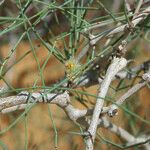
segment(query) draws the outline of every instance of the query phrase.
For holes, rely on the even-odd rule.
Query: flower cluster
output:
[[[70,58],[70,59],[65,62],[65,65],[66,77],[71,81],[75,79],[75,74],[77,70],[80,66],[80,65],[77,60],[73,57]]]

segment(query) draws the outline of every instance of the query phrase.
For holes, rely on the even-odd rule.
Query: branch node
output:
[[[150,73],[146,73],[142,75],[143,80],[150,82]]]
[[[109,110],[108,112],[108,116],[111,117],[116,116],[114,115],[118,115],[118,107],[116,105],[112,105]]]

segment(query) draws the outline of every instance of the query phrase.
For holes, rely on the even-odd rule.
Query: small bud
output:
[[[65,72],[66,70],[66,75],[69,80],[73,80],[74,79],[73,74],[80,66],[80,65],[76,59],[72,57],[73,58],[71,58],[65,62],[65,70],[66,68]]]

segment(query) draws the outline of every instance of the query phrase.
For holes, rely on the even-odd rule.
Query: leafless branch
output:
[[[77,108],[70,104],[70,98],[68,93],[66,92],[65,92],[61,94],[52,94],[39,92],[35,93],[31,93],[24,91],[26,92],[22,92],[16,96],[10,96],[5,98],[1,98],[0,101],[0,112],[2,113],[6,113],[11,112],[17,110],[24,109],[31,106],[35,103],[47,103],[56,104],[64,110],[69,118],[74,122],[77,122],[86,127],[91,124],[91,120],[86,119],[85,117],[93,114],[93,109],[88,109],[81,110]],[[103,118],[99,118],[97,123],[98,127],[102,127],[109,128],[109,130],[120,136],[127,141],[128,141],[128,144],[126,144],[126,147],[130,147],[135,145],[139,145],[147,143],[149,141],[149,137],[142,137],[136,138],[123,129],[109,122],[106,118],[102,117]],[[146,73],[143,77],[146,79],[148,79],[148,75]],[[148,148],[148,145],[144,146],[146,147],[147,146]]]
[[[128,98],[143,87],[149,82],[150,82],[150,72],[148,73],[143,74],[143,76],[142,76],[145,81],[143,82],[138,83],[136,84],[123,95],[114,103],[116,104],[113,104],[107,108],[108,107],[104,108],[103,113],[106,112],[108,112],[108,115],[112,117],[113,116],[117,114],[117,110],[119,106],[123,104],[127,99]]]
[[[144,1],[145,0],[139,0],[139,2],[134,13],[133,20],[135,19],[138,14],[139,10],[140,12],[140,7],[141,7]]]
[[[141,135],[138,137],[134,137],[133,135],[122,128],[117,126],[109,121],[106,117],[102,117],[99,123],[99,126],[102,127],[106,128],[110,131],[114,133],[123,139],[127,141],[127,145],[126,143],[123,147],[124,147],[124,149],[130,148],[135,146],[145,144],[142,146],[144,146],[146,150],[148,150],[149,146],[148,147],[148,143],[150,140],[150,136],[142,135]]]
[[[125,67],[127,63],[126,59],[122,58],[119,59],[119,58],[114,57],[114,58],[108,69],[106,73],[105,79],[103,80],[101,85],[98,91],[98,98],[96,102],[92,117],[90,125],[88,129],[88,133],[91,135],[87,137],[86,142],[86,148],[87,150],[91,150],[93,149],[93,145],[96,134],[96,133],[98,122],[99,117],[104,103],[104,99],[108,90],[110,84],[112,80],[117,73],[118,72]]]
[[[125,28],[128,27],[128,24],[123,24],[125,25],[122,25],[114,29],[112,29],[107,33],[98,37],[95,36],[95,42],[99,41],[102,37],[110,37],[108,36],[112,35],[125,31]],[[134,20],[133,19],[131,23],[133,28],[148,16],[150,12],[150,6],[148,6],[145,10],[138,14]],[[101,23],[96,23],[96,25],[93,25],[93,26],[86,29],[85,31],[88,31],[92,29],[99,28],[97,27],[101,26]]]
[[[145,72],[149,70],[150,68],[150,60],[146,61],[139,65],[127,68],[126,70],[122,70],[118,72],[115,76],[113,80],[120,79],[132,79],[136,77],[137,77],[137,73],[140,71],[144,71]],[[97,73],[100,71],[96,72],[91,69],[92,70],[87,71],[84,75],[80,77],[78,82],[74,82],[75,86],[80,87],[84,86],[89,87],[89,86],[97,84],[103,81],[103,79],[101,78],[99,78],[99,74]],[[98,78],[93,78],[93,76],[96,77]]]
[[[97,36],[90,34],[89,37],[89,44],[88,44],[84,47],[83,51],[81,51],[77,58],[77,60],[79,60],[86,54],[90,47],[91,45],[93,48],[98,41],[104,37],[107,38],[115,34],[122,32],[126,32],[126,29],[131,27],[128,25],[130,24],[126,24],[113,28],[115,29],[111,29],[104,33],[99,36]],[[130,25],[132,25],[132,29],[133,28],[148,16],[150,11],[150,7],[149,5],[146,9],[137,15],[136,16],[131,22]],[[94,25],[91,27],[85,28],[85,32],[84,30],[83,34],[90,31],[90,30],[95,29],[101,26],[102,25],[101,22],[100,23],[96,23],[96,25]],[[131,32],[130,30],[129,33]]]
[[[125,2],[125,6],[128,12],[132,11],[131,10],[130,4],[129,4],[128,0],[124,0]]]

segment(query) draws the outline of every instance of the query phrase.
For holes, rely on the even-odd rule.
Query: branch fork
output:
[[[103,106],[104,102],[104,99],[106,95],[110,84],[113,79],[117,73],[121,70],[127,65],[127,61],[126,59],[121,57],[121,58],[114,57],[106,73],[106,75],[103,81],[102,82],[100,87],[98,91],[98,96],[93,113],[93,114],[90,125],[88,129],[89,134],[90,132],[91,137],[87,137],[86,144],[87,142],[86,146],[86,150],[93,150],[93,144],[95,139],[96,133],[97,128],[98,124],[99,117],[102,111]]]

